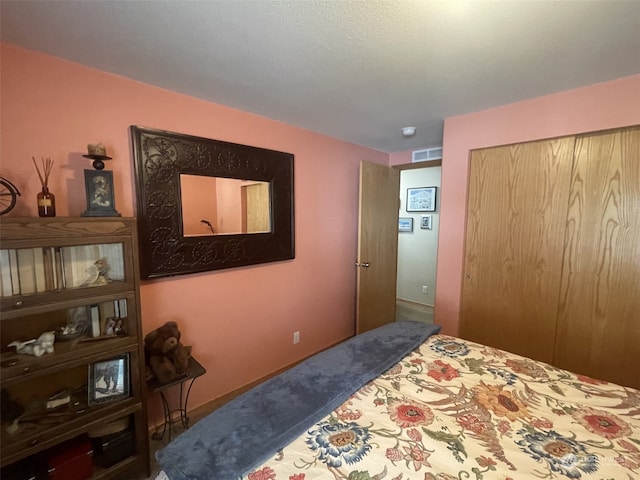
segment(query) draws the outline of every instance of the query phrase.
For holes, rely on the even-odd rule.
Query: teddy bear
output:
[[[155,379],[160,384],[166,384],[185,374],[186,373],[191,350],[191,347],[185,347],[180,341],[181,334],[176,322],[170,321],[147,334],[144,339],[146,362],[148,373],[148,380]]]

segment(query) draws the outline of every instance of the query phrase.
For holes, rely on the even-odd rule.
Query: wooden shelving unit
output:
[[[132,218],[59,218],[9,218],[0,220],[0,336],[1,340],[0,381],[3,393],[3,414],[0,438],[0,467],[5,470],[24,464],[40,473],[47,470],[48,455],[52,448],[76,441],[101,442],[101,433],[116,425],[126,425],[125,432],[133,436],[135,446],[127,457],[107,467],[94,465],[93,479],[131,478],[150,473],[147,415],[144,391],[144,351],[140,315],[136,221]],[[55,332],[54,351],[38,357],[19,352],[11,343],[38,339],[44,332]],[[63,397],[63,404],[55,406],[52,399]],[[15,409],[5,408],[9,402]]]

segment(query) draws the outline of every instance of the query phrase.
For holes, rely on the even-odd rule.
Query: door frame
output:
[[[442,160],[432,160],[434,161],[404,164],[388,166],[386,168],[398,170],[400,174],[405,170],[421,169],[426,168],[438,167],[442,165]],[[360,276],[361,272],[359,270],[357,275],[356,296],[356,309],[355,324],[356,334],[361,333],[367,329],[362,330],[362,326],[369,324],[365,322],[361,325],[359,317],[360,293]],[[360,250],[362,241],[360,231],[358,234],[358,252],[356,260],[356,268],[360,268],[360,262],[367,260],[360,258],[361,254]],[[398,259],[397,250],[397,241],[396,244],[396,272],[393,281],[396,286],[398,281],[397,268]],[[398,189],[395,196],[400,202],[400,183],[398,180]],[[397,301],[397,289],[393,301],[393,310],[395,313],[395,309]],[[359,229],[361,228],[359,219]],[[397,231],[395,235],[400,235]],[[437,251],[436,253],[436,263],[437,261]],[[363,208],[360,204],[359,209]],[[395,315],[392,321],[395,321]],[[434,289],[437,287],[434,284]],[[434,307],[434,314],[435,312],[435,305]]]

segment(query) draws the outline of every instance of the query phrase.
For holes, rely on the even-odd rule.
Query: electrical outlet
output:
[[[427,294],[428,292],[428,287],[427,285],[423,285],[422,288],[422,294]]]
[[[295,331],[293,334],[293,344],[298,344],[300,341],[300,333],[299,331]]]

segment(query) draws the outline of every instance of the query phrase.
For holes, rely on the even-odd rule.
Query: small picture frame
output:
[[[121,216],[115,209],[115,201],[113,187],[113,172],[105,170],[84,170],[87,210],[81,214],[88,217],[97,216]]]
[[[400,232],[413,232],[413,218],[409,217],[399,217],[398,230]]]
[[[407,212],[435,212],[436,210],[437,187],[434,186],[430,187],[407,188],[407,206],[406,208]]]
[[[109,317],[107,319],[102,332],[102,335],[107,336],[122,336],[126,335],[125,318],[119,317]]]
[[[432,215],[424,215],[422,216],[421,217],[421,223],[420,228],[422,229],[426,229],[431,230],[432,228]]]
[[[125,354],[120,356],[89,364],[89,376],[88,401],[89,405],[100,404],[119,400],[130,397],[129,366],[129,354]]]

